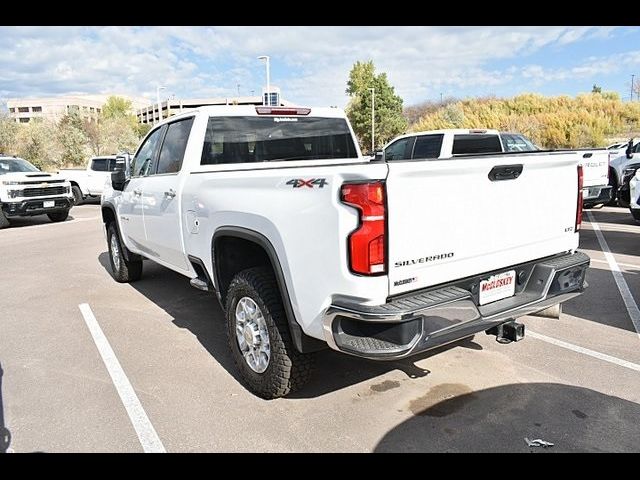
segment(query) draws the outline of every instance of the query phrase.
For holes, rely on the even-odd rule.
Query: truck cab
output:
[[[70,181],[75,204],[78,205],[89,199],[99,199],[103,192],[105,183],[109,181],[111,173],[123,167],[123,162],[127,165],[129,155],[125,153],[114,155],[108,155],[91,157],[84,169],[62,169],[60,172]]]

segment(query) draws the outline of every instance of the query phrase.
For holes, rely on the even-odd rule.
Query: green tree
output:
[[[371,147],[371,130],[372,94],[371,87],[375,93],[375,150],[397,135],[406,131],[407,122],[403,115],[403,99],[396,94],[393,86],[389,82],[385,72],[376,75],[374,61],[362,62],[358,61],[353,66],[349,76],[346,92],[351,98],[347,110],[347,115],[358,138],[363,151],[369,151]]]
[[[602,93],[602,88],[599,86],[595,84],[594,83],[591,94],[592,93]]]
[[[58,125],[57,134],[58,140],[62,148],[62,154],[60,160],[63,165],[82,165],[86,160],[88,139],[84,127],[83,120],[78,113],[73,112],[65,115],[60,121]]]
[[[14,151],[16,144],[16,139],[20,126],[16,123],[14,119],[4,114],[0,114],[0,153],[10,154],[15,153]]]
[[[16,153],[21,157],[29,161],[39,168],[50,171],[60,166],[58,160],[60,157],[60,145],[56,138],[56,127],[55,123],[47,120],[39,119],[33,119],[28,124],[20,126],[16,139]]]
[[[123,151],[134,152],[138,145],[140,140],[136,128],[133,128],[130,121],[126,118],[112,118],[104,120],[100,123],[100,127],[103,141],[103,153],[114,154]]]
[[[124,98],[116,96],[110,96],[105,103],[102,108],[101,114],[102,118],[106,119],[113,118],[119,118],[132,116],[132,102]]]

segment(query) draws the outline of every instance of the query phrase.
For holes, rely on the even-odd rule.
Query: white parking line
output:
[[[618,265],[627,268],[640,268],[640,265],[637,265],[626,263],[617,262]],[[592,263],[593,262],[606,263],[608,264],[608,261],[604,260],[597,259],[591,258]]]
[[[528,329],[526,335],[545,342],[573,351],[587,355],[607,362],[640,372],[640,365],[602,353],[582,347],[535,332]]]
[[[89,305],[85,303],[78,305],[82,315],[117,391],[143,448],[146,453],[166,453],[165,448],[157,434],[138,398],[107,339],[97,321]]]
[[[640,311],[632,295],[624,277],[613,255],[610,250],[606,240],[598,224],[594,219],[591,212],[586,212],[604,255],[607,261],[630,318],[639,337],[640,337]]]

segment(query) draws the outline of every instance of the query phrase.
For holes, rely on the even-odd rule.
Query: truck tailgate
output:
[[[580,163],[583,167],[583,187],[585,188],[595,186],[609,185],[609,151],[604,149],[600,150],[579,151],[580,159]]]
[[[428,287],[578,248],[578,236],[575,231],[577,200],[577,167],[580,156],[575,152],[541,153],[503,154],[436,160],[390,162],[387,181],[389,286],[391,295]],[[489,179],[491,171],[509,175],[504,166],[522,166],[522,173],[515,179]]]

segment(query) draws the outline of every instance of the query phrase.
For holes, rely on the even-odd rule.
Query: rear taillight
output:
[[[386,223],[385,186],[383,182],[364,183],[344,184],[341,190],[341,201],[359,210],[359,227],[349,235],[348,242],[350,269],[355,273],[363,275],[371,275],[384,274],[386,270],[386,241],[385,237]]]
[[[578,192],[577,205],[575,227],[575,232],[579,231],[582,221],[583,199],[583,166],[578,165],[577,169],[578,181]]]

